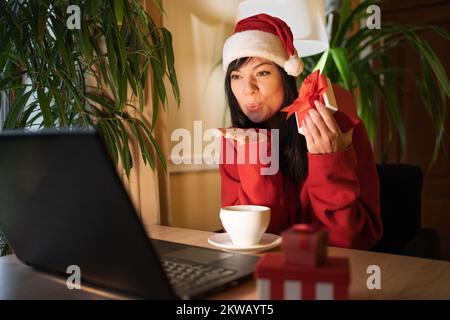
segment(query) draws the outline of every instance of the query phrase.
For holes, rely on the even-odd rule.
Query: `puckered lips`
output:
[[[253,104],[248,104],[246,105],[246,109],[250,111],[256,111],[262,108],[262,103],[251,103]]]

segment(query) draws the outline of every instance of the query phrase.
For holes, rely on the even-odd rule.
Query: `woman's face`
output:
[[[256,123],[262,123],[272,118],[280,109],[284,100],[284,91],[282,79],[275,64],[268,60],[255,57],[246,62],[240,69],[231,72],[230,77],[231,85],[231,89],[238,102],[241,109],[246,116],[252,121]]]

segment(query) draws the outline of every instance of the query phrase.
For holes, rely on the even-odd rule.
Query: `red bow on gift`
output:
[[[298,123],[301,124],[305,117],[308,111],[315,106],[314,101],[317,100],[323,102],[322,94],[327,90],[328,86],[326,77],[320,74],[319,69],[305,78],[300,89],[298,97],[292,104],[280,110],[283,112],[288,112],[286,119],[288,119],[293,113],[297,113],[298,119]]]

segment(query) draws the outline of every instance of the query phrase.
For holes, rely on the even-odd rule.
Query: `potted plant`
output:
[[[377,118],[377,108],[384,108],[388,119],[387,127],[389,132],[385,148],[382,152],[382,163],[387,158],[394,134],[398,135],[402,151],[406,145],[404,122],[400,110],[398,94],[401,90],[396,79],[401,73],[407,73],[415,78],[424,106],[430,115],[435,131],[435,145],[430,167],[436,161],[445,131],[445,123],[447,115],[447,101],[450,97],[450,88],[448,78],[439,58],[429,44],[420,36],[419,32],[428,29],[435,32],[446,40],[450,40],[449,35],[441,28],[434,26],[414,26],[383,22],[380,28],[370,29],[364,22],[374,13],[367,8],[375,5],[380,6],[383,1],[377,0],[363,0],[352,10],[352,0],[326,0],[330,35],[330,48],[321,55],[304,58],[305,70],[298,84],[315,69],[319,69],[334,82],[342,85],[353,92],[357,99],[359,115],[363,120],[367,128],[370,140],[374,142],[376,138]],[[421,74],[411,70],[398,68],[391,59],[390,52],[394,49],[402,46],[409,46],[419,55],[422,68]],[[377,94],[381,99],[381,103],[377,103]]]
[[[178,105],[181,100],[174,66],[174,57],[170,32],[157,24],[141,5],[139,0],[110,0],[100,1],[78,0],[36,0],[30,1],[9,0],[0,2],[0,94],[6,96],[8,103],[0,106],[6,114],[3,129],[23,128],[27,130],[38,130],[42,128],[77,127],[95,127],[104,139],[111,157],[116,164],[121,163],[128,176],[133,165],[129,144],[132,139],[139,145],[142,159],[155,169],[155,154],[165,169],[166,162],[153,133],[157,119],[160,102],[165,109],[167,102],[167,91],[163,80],[166,75]],[[149,72],[152,79],[152,120],[147,122],[143,116],[144,107],[144,90]],[[79,28],[68,28],[68,18],[79,19]],[[155,4],[162,13],[161,0],[154,0]],[[77,5],[78,11],[69,12],[69,6]]]

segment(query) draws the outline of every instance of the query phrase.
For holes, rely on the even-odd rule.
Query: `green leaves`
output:
[[[35,1],[10,0],[0,2],[0,90],[13,98],[4,126],[8,128],[36,126],[41,127],[82,126],[95,125],[102,135],[114,162],[121,161],[128,176],[133,165],[130,146],[132,140],[139,149],[143,160],[154,169],[157,157],[165,169],[165,160],[152,131],[157,121],[159,105],[167,106],[167,93],[164,81],[166,76],[176,101],[180,104],[180,95],[175,69],[171,33],[166,29],[157,25],[137,0],[75,1],[81,12],[81,30],[69,30],[66,26],[68,1],[39,0]],[[144,91],[147,85],[147,79],[152,79],[153,101],[153,115],[150,124],[145,119]],[[162,12],[161,1],[154,0]],[[131,107],[133,112],[127,112]]]
[[[124,13],[124,0],[114,0],[114,12],[116,20],[118,26],[122,26],[122,24]]]
[[[43,123],[45,127],[52,127],[53,125],[53,117],[49,101],[50,101],[50,97],[46,95],[46,94],[42,88],[38,88],[37,91],[37,97],[40,104],[40,107],[43,118]]]
[[[423,79],[417,79],[417,84],[422,101],[432,120],[436,136],[436,141],[430,166],[436,161],[442,142],[443,136],[445,132],[445,123],[447,115],[447,104],[448,98],[445,93],[439,90],[439,85],[437,84],[431,68],[424,57],[421,57],[421,62]]]
[[[319,60],[315,66],[313,70],[313,71],[320,70],[320,73],[322,73],[327,62],[329,56],[330,50],[326,50],[321,56]]]
[[[354,10],[350,10],[352,0],[344,0],[340,12],[340,22],[337,31],[331,37],[331,47],[341,46],[345,38],[346,34],[350,31],[351,27],[360,22],[361,18],[367,15],[366,12],[367,8],[371,5],[379,5],[381,1],[373,0],[368,0],[362,1]]]
[[[180,104],[180,96],[174,64],[175,64],[173,51],[172,44],[172,37],[170,33],[166,28],[162,28],[161,30],[163,37],[163,39],[164,47],[168,49],[165,51],[168,70],[168,76],[169,80],[171,83],[173,91],[173,94],[176,100],[178,105]]]
[[[44,39],[47,20],[47,14],[48,4],[45,3],[40,1],[36,1],[38,8],[36,12],[38,16],[37,19],[37,29],[36,27],[37,33],[37,37],[36,37],[39,43],[42,43]]]
[[[351,72],[346,54],[346,49],[344,48],[334,47],[336,48],[330,48],[329,50],[331,54],[331,56],[339,72],[341,78],[345,87],[347,90],[351,90],[352,86],[351,85],[352,82],[351,77]]]
[[[16,128],[16,123],[19,118],[21,113],[24,109],[28,101],[28,100],[33,92],[32,91],[24,92],[24,89],[19,90],[17,94],[16,98],[10,107],[4,124],[4,129],[12,129]]]

